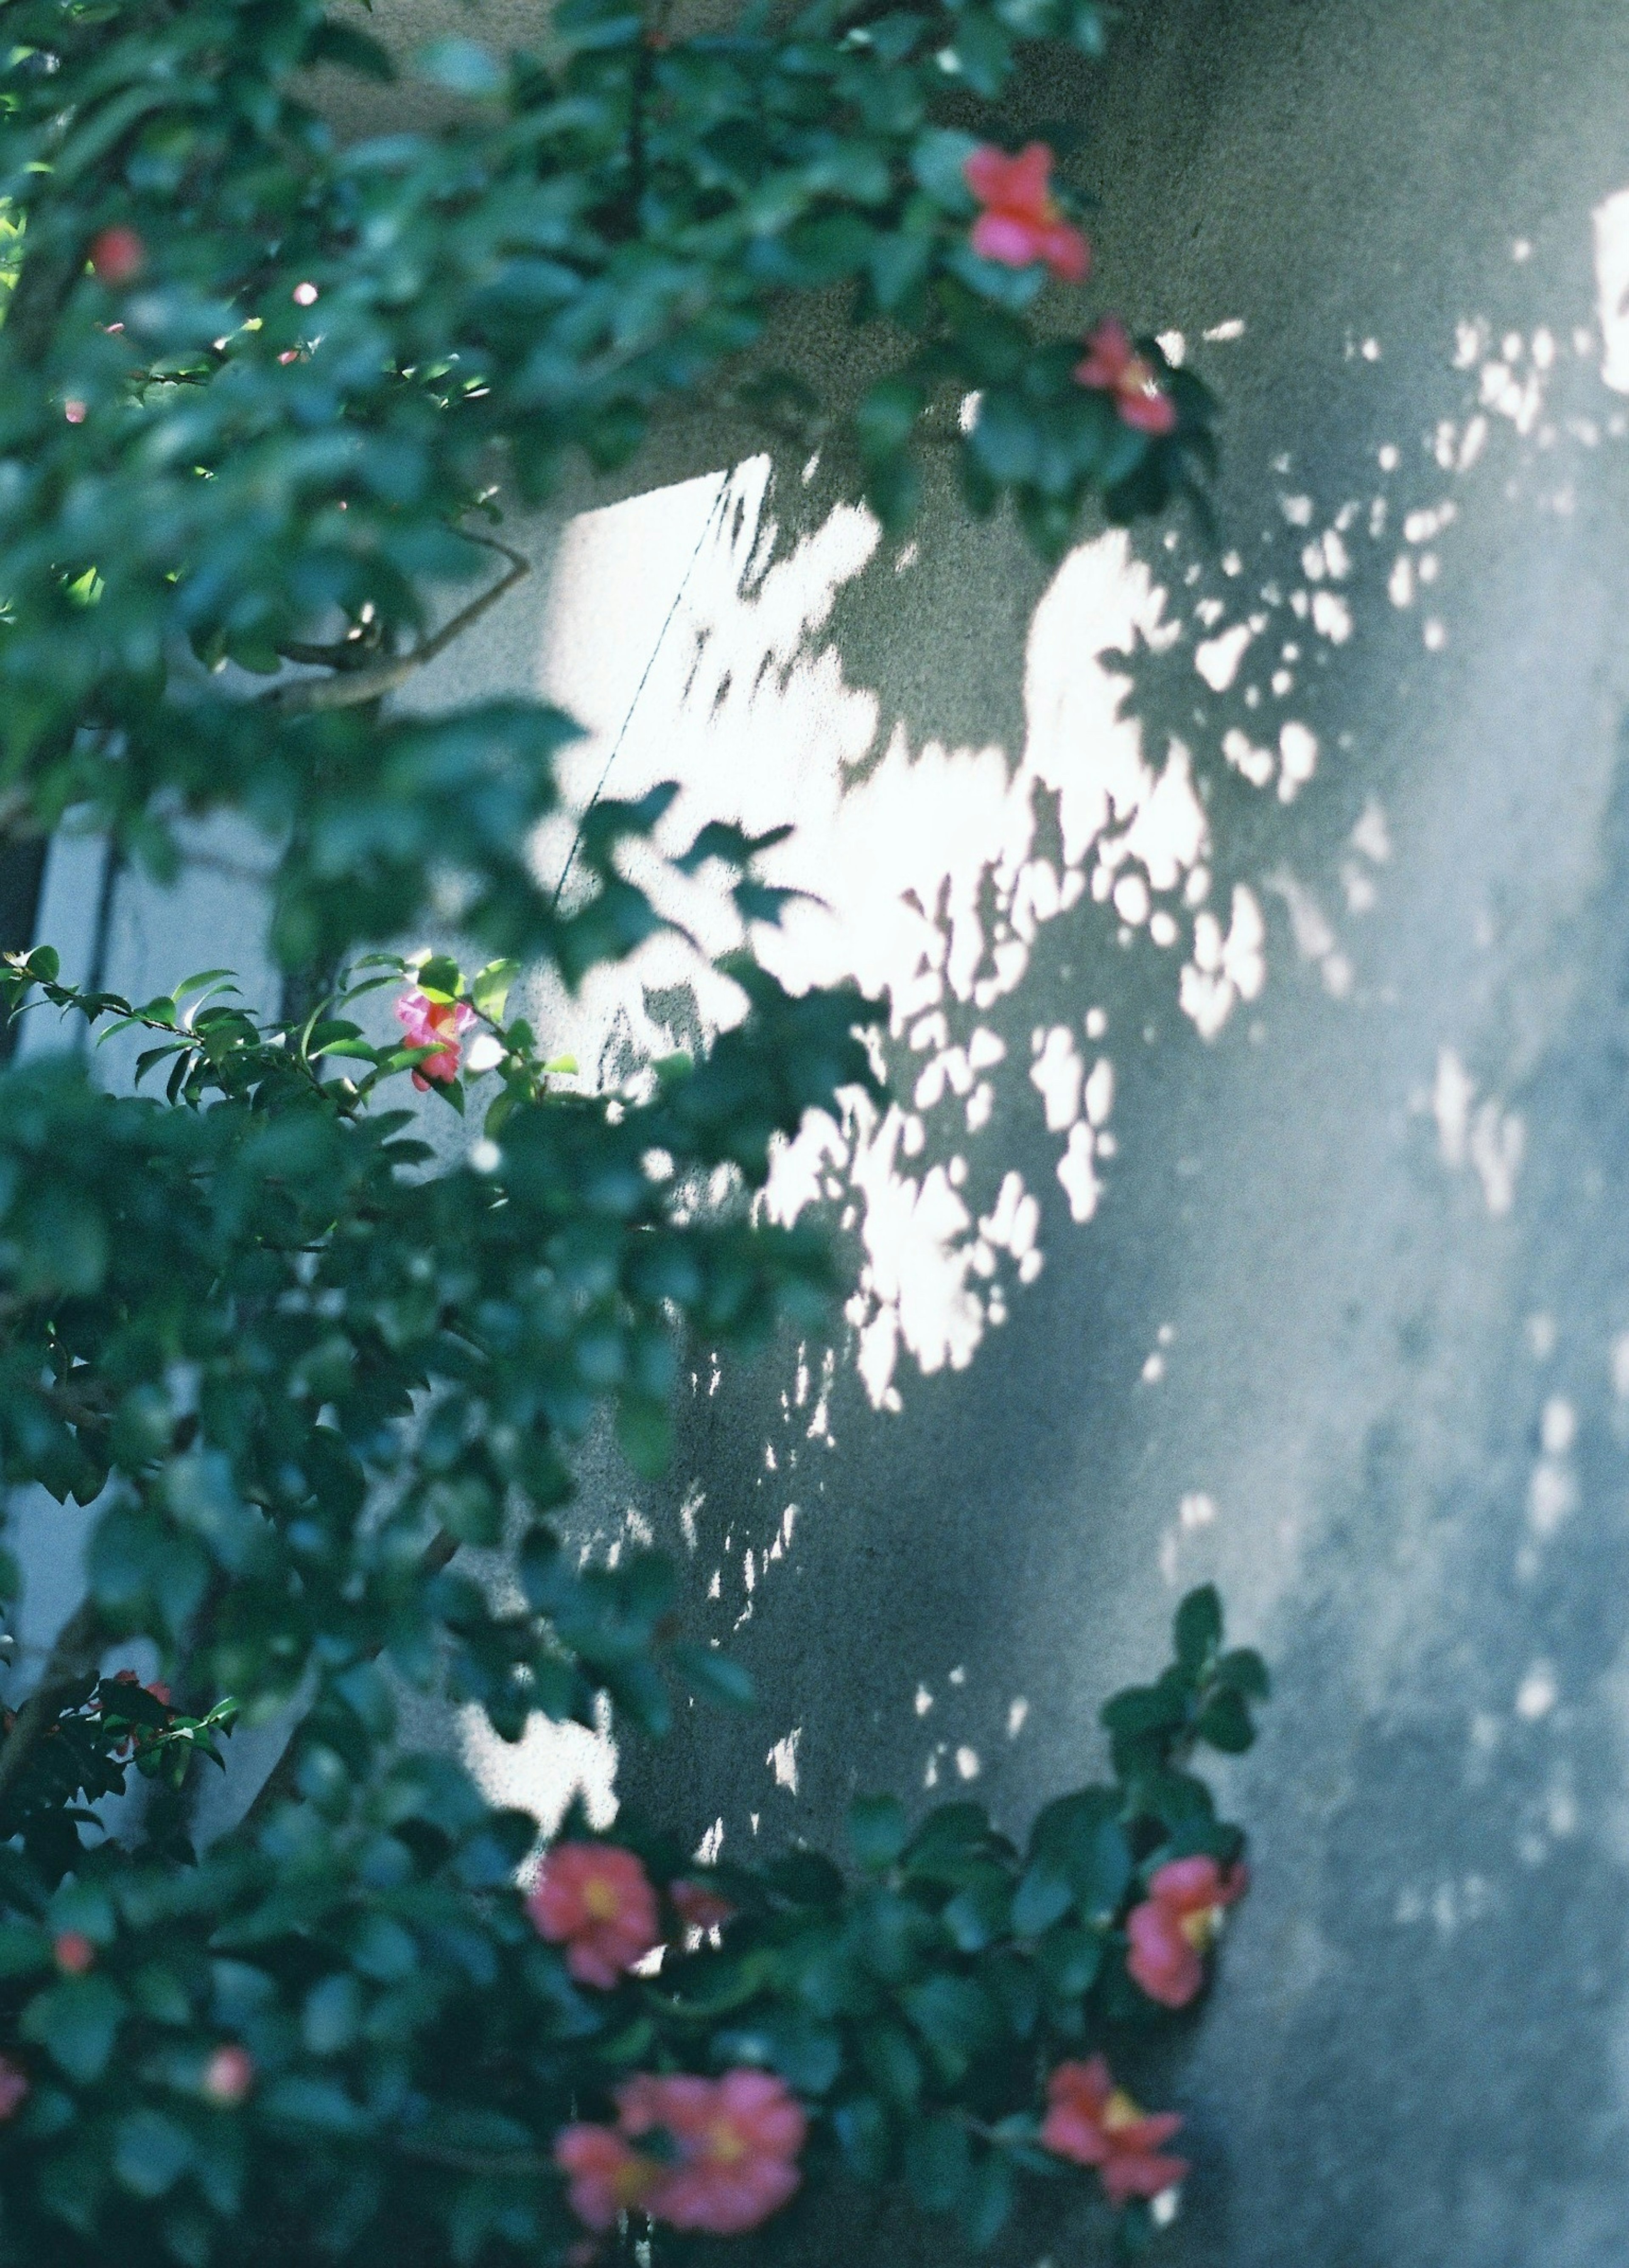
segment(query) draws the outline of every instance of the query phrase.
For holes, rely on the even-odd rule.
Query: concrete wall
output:
[[[1605,2268],[1629,2255],[1629,1237],[1625,1234],[1629,793],[1620,784],[1628,561],[1629,12],[1603,0],[1171,0],[1133,8],[1102,79],[1036,92],[1036,114],[1085,101],[1103,295],[1136,321],[1168,320],[1228,404],[1218,551],[1183,529],[1089,537],[1052,577],[936,492],[910,544],[888,547],[813,467],[668,452],[658,491],[535,526],[539,572],[425,680],[424,699],[496,684],[551,688],[592,728],[571,762],[582,795],[681,777],[688,810],[800,822],[781,872],[822,895],[765,951],[799,980],[852,971],[892,994],[892,1109],[806,1133],[771,1202],[827,1204],[844,1225],[857,1290],[833,1341],[692,1379],[672,1486],[637,1492],[599,1458],[579,1513],[584,1535],[658,1533],[685,1556],[695,1616],[736,1644],[764,1693],[760,1719],[696,1727],[658,1758],[623,1757],[622,1787],[732,1848],[830,1832],[855,1786],[979,1793],[1011,1826],[1095,1760],[1100,1698],[1154,1660],[1180,1590],[1212,1576],[1279,1679],[1260,1749],[1225,1778],[1257,1864],[1208,2020],[1169,2073],[1198,2169],[1168,2258],[1247,2268]],[[543,1004],[601,1077],[732,1012],[726,991],[671,949],[581,1004]],[[551,1809],[579,1773],[607,1800],[605,1756],[540,1730],[519,1758],[475,1752],[490,1782]],[[814,2258],[942,2260],[940,2238],[812,2235]],[[1035,2227],[1013,2257],[1084,2258],[1080,2232]],[[729,925],[701,891],[682,908],[713,946]]]

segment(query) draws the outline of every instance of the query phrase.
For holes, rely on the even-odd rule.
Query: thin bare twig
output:
[[[274,1807],[296,1794],[299,1725],[295,1726],[279,1758],[246,1809],[239,1826],[253,1830]],[[445,1530],[439,1530],[427,1549],[420,1564],[420,1573],[427,1580],[447,1565],[459,1548],[459,1540]],[[383,1646],[371,1648],[367,1659],[374,1659]]]
[[[501,554],[510,563],[507,573],[408,654],[365,669],[341,670],[328,677],[302,679],[273,686],[258,696],[258,704],[286,716],[326,713],[376,701],[398,688],[450,645],[516,583],[530,572],[530,561],[495,538],[463,532],[468,541]]]

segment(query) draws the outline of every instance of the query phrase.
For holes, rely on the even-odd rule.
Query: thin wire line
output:
[[[697,561],[730,496],[731,476],[726,474],[685,570],[583,816],[584,821],[603,792],[646,686],[688,588]],[[557,908],[582,839],[582,820],[579,823],[553,897],[552,905]]]

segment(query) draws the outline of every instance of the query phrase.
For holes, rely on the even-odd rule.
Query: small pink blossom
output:
[[[681,1878],[668,1884],[668,1896],[685,1929],[707,1933],[721,1927],[734,1918],[737,1909],[704,1881]]]
[[[88,1936],[78,1931],[65,1931],[57,1933],[53,1941],[53,1957],[57,1969],[65,1976],[82,1976],[95,1965],[97,1955],[96,1947]]]
[[[91,267],[100,280],[115,287],[129,283],[140,274],[147,258],[144,240],[136,230],[125,225],[114,225],[101,230],[92,240],[89,254]]]
[[[1171,1861],[1156,1871],[1149,1881],[1149,1897],[1132,1910],[1125,1923],[1131,1948],[1126,1963],[1131,1976],[1149,1997],[1171,2009],[1187,2006],[1202,1989],[1205,1976],[1204,1959],[1224,1910],[1243,1896],[1249,1885],[1248,1869],[1240,1864],[1223,1870],[1212,1857],[1198,1856]]]
[[[1124,325],[1116,315],[1104,316],[1086,339],[1087,355],[1072,372],[1075,381],[1087,387],[1111,393],[1118,416],[1128,426],[1157,437],[1171,432],[1178,422],[1176,405],[1148,361],[1136,353]]]
[[[609,2229],[622,2213],[643,2207],[663,2169],[656,2161],[639,2154],[613,2128],[589,2124],[573,2124],[560,2131],[552,2147],[555,2161],[568,2176],[568,2194],[572,2209],[586,2227],[600,2232]]]
[[[1178,2113],[1147,2115],[1114,2081],[1105,2058],[1099,2055],[1086,2062],[1066,2062],[1057,2066],[1049,2078],[1049,2109],[1039,2136],[1043,2146],[1059,2156],[1096,2169],[1110,2203],[1117,2208],[1133,2198],[1151,2198],[1183,2180],[1189,2169],[1185,2161],[1160,2154],[1161,2146],[1179,2131],[1183,2122]]]
[[[87,416],[87,404],[83,399],[70,398],[64,402],[64,416],[67,422],[73,424],[82,423]]]
[[[655,1894],[641,1862],[632,1852],[611,1844],[570,1842],[555,1845],[546,1856],[539,1880],[527,1901],[527,1914],[542,1937],[565,1947],[567,1970],[578,1982],[608,1990],[661,1940]]]
[[[1053,154],[1047,144],[1036,141],[1012,158],[992,144],[982,145],[966,159],[962,173],[969,188],[984,210],[973,225],[970,247],[982,257],[1013,268],[1025,268],[1039,261],[1059,280],[1080,283],[1089,272],[1091,255],[1086,237],[1064,219],[1049,189]]]
[[[22,2067],[9,2057],[0,2055],[0,2123],[10,2119],[16,2112],[30,2091],[30,2079]]]
[[[677,2161],[665,2164],[647,2201],[646,2211],[676,2228],[726,2235],[754,2229],[787,2203],[802,2181],[796,2160],[807,2135],[805,2110],[778,2075],[740,2067],[714,2080],[688,2074],[636,2077],[618,2091],[619,2125],[631,2138],[660,2131],[677,2151]]]
[[[240,2043],[228,2043],[216,2049],[205,2065],[201,2081],[201,2091],[207,2100],[219,2107],[231,2108],[242,2103],[253,2088],[256,2074],[254,2059]]]
[[[423,1058],[412,1073],[413,1084],[423,1092],[432,1083],[446,1084],[457,1076],[461,1057],[461,1036],[475,1021],[475,1011],[468,1003],[431,1001],[422,990],[413,987],[396,1002],[395,1013],[404,1027],[409,1045],[435,1047],[438,1052]]]

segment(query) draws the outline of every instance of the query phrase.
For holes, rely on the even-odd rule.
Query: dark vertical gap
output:
[[[118,846],[109,843],[106,850],[99,890],[89,966],[85,988],[90,993],[100,992],[105,983],[110,948],[112,928],[117,887],[125,863]]]
[[[33,840],[0,843],[0,952],[28,952],[34,943],[48,840],[43,836]],[[9,1022],[0,1027],[0,1063],[8,1059],[14,1050],[18,1025]]]

